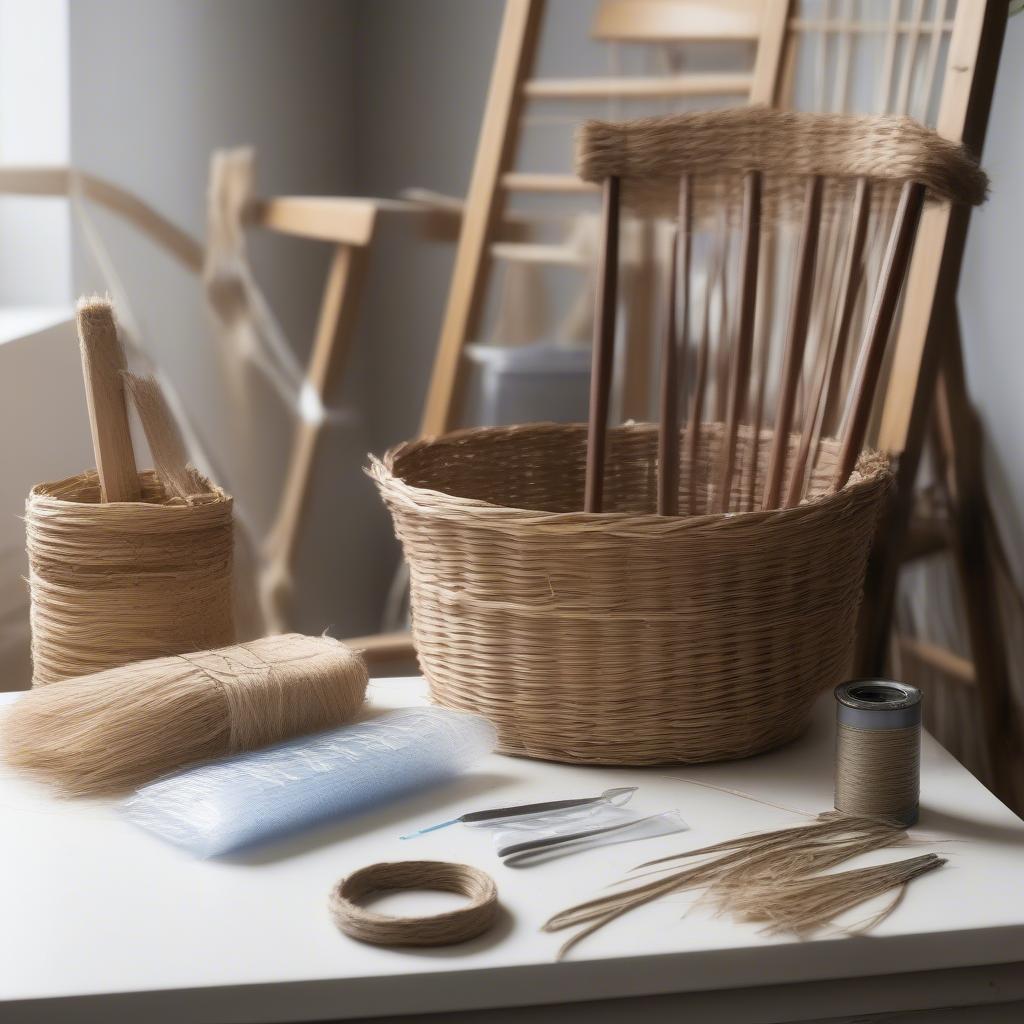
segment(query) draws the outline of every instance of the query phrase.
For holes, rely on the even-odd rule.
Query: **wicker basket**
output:
[[[434,699],[444,706],[483,713],[498,727],[503,752],[566,762],[624,764],[713,761],[755,754],[794,739],[806,726],[815,694],[836,684],[848,666],[869,545],[890,477],[887,459],[864,455],[849,483],[838,493],[828,493],[836,446],[823,441],[806,502],[793,509],[748,513],[752,449],[750,430],[740,434],[730,506],[743,514],[705,515],[714,495],[710,481],[721,435],[721,425],[704,424],[696,466],[681,467],[680,509],[695,495],[697,516],[655,516],[657,430],[646,424],[609,431],[603,514],[581,513],[587,435],[583,425],[534,424],[520,427],[473,429],[399,446],[371,467],[409,561],[415,644]],[[763,477],[771,435],[765,431],[757,447],[757,481]]]

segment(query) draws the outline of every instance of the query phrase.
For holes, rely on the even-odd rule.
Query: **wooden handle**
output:
[[[126,366],[111,305],[107,300],[91,299],[81,301],[76,312],[84,381],[96,464],[103,502],[136,501],[140,500],[140,490],[127,414],[122,374]]]

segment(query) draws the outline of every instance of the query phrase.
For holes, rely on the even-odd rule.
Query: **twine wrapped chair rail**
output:
[[[639,213],[675,217],[680,177],[691,176],[696,190],[694,216],[718,214],[725,196],[738,195],[742,178],[753,170],[763,175],[763,220],[798,215],[803,192],[801,179],[816,175],[829,180],[831,205],[847,200],[857,177],[871,180],[876,203],[897,192],[908,182],[923,184],[929,201],[981,204],[988,192],[988,177],[968,151],[908,117],[785,112],[756,106],[615,122],[586,121],[577,132],[576,170],[582,180],[600,184],[612,177],[621,180],[623,205]]]
[[[580,175],[605,186],[588,424],[478,428],[398,446],[369,470],[390,510],[410,568],[414,641],[435,701],[490,717],[505,752],[571,762],[615,764],[698,762],[750,755],[791,740],[805,728],[814,697],[847,674],[868,554],[890,479],[888,457],[864,451],[867,428],[923,205],[927,201],[979,202],[985,197],[986,177],[962,150],[906,119],[826,117],[746,109],[613,124],[588,123],[578,136]],[[668,217],[675,223],[662,342],[660,422],[609,429],[616,320],[620,205]],[[785,318],[773,332],[761,255],[772,232],[795,237]],[[695,236],[710,223],[738,234],[738,248],[713,252]],[[714,361],[719,392],[713,409],[706,395]],[[737,277],[731,310],[725,304],[728,273]],[[693,268],[704,257],[703,279]]]

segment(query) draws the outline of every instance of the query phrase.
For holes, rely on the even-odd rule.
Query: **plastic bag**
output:
[[[203,858],[289,835],[324,821],[342,819],[451,778],[490,753],[497,743],[494,727],[480,716],[437,708],[411,708],[389,712],[374,719],[186,769],[140,788],[124,805],[123,812],[131,822]]]

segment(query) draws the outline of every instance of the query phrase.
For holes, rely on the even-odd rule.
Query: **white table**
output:
[[[473,1011],[465,1020],[516,1020],[514,1008],[565,1003],[550,1020],[626,1020],[643,1008],[645,1021],[690,1019],[699,1022],[806,1020],[883,1011],[988,1004],[990,1009],[931,1016],[927,1020],[1020,1020],[1024,996],[1024,826],[931,738],[925,737],[921,832],[958,842],[923,846],[946,853],[950,864],[912,884],[901,907],[869,937],[795,940],[762,937],[756,928],[710,917],[686,894],[643,908],[586,940],[561,964],[554,955],[564,937],[538,931],[550,913],[593,895],[640,861],[745,832],[799,820],[798,815],[673,779],[685,776],[814,812],[831,806],[831,697],[825,697],[809,735],[786,749],[748,761],[704,767],[642,770],[571,767],[493,756],[455,783],[268,849],[223,861],[199,862],[120,821],[110,803],[61,801],[3,769],[0,784],[0,1016],[2,1022],[91,1020],[251,1022],[398,1017]],[[477,865],[496,877],[504,912],[497,929],[466,946],[411,953],[362,945],[338,933],[327,916],[326,895],[338,877],[370,862],[407,858],[447,858]],[[488,835],[458,825],[406,843],[399,834],[475,807],[589,794],[624,784],[641,786],[633,806],[650,812],[678,806],[693,828],[685,834],[599,849],[518,871],[499,865]],[[398,706],[423,700],[420,680],[381,681],[370,688],[373,704]],[[877,860],[911,855],[899,850],[882,852]],[[542,1011],[529,1010],[530,1021],[548,1019]],[[401,909],[408,911],[418,897],[406,895]]]

